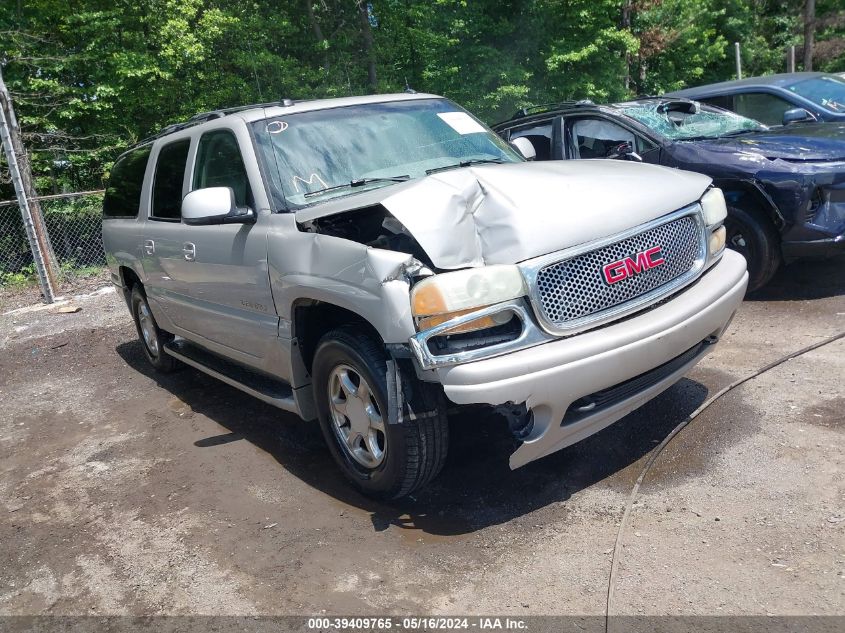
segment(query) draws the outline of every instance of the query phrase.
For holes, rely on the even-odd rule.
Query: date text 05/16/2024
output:
[[[314,617],[307,620],[307,629],[315,631],[334,631],[338,630],[351,631],[430,630],[524,630],[528,627],[525,621],[517,618],[483,617],[404,617],[400,618],[386,617],[354,617],[350,618],[336,617]]]

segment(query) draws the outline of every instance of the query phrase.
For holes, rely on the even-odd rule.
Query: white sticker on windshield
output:
[[[437,114],[442,120],[457,132],[462,135],[474,133],[483,133],[486,131],[483,126],[465,112],[454,111],[456,112],[446,112]]]

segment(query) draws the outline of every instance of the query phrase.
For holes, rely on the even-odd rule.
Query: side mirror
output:
[[[536,150],[532,142],[528,139],[524,137],[519,137],[513,140],[509,143],[527,160],[534,160],[536,157]]]
[[[804,122],[815,121],[816,119],[812,114],[803,108],[800,107],[787,110],[783,113],[782,123],[784,126],[799,122]]]
[[[632,143],[626,141],[624,142],[612,147],[607,151],[606,158],[612,159],[633,160],[638,162],[642,162],[642,157],[634,151]]]
[[[255,214],[251,209],[237,207],[234,191],[229,187],[210,187],[191,191],[185,196],[182,203],[182,219],[186,224],[193,225],[228,224],[241,223],[251,223],[255,221]]]

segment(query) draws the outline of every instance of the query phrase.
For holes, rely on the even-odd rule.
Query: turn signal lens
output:
[[[711,233],[709,240],[709,251],[710,257],[719,254],[724,249],[726,241],[726,228],[722,226]]]
[[[513,313],[508,311],[478,318],[448,330],[445,334],[458,334],[487,329],[502,325],[510,321],[513,317]],[[418,329],[422,331],[433,328],[447,321],[472,312],[475,310],[471,309],[429,317],[420,318],[418,322]]]

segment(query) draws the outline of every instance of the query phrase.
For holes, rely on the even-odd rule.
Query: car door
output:
[[[187,298],[188,318],[183,327],[199,337],[210,348],[252,366],[263,367],[272,341],[277,337],[278,321],[270,288],[267,260],[267,225],[269,221],[269,210],[259,214],[251,191],[261,183],[251,183],[244,162],[241,146],[249,142],[246,130],[241,131],[245,138],[239,139],[235,131],[227,127],[208,131],[200,136],[196,146],[190,190],[212,187],[231,187],[238,207],[250,207],[256,215],[256,222],[247,224],[183,225],[181,250],[184,263],[180,270],[179,284]]]
[[[183,260],[182,245],[182,226],[180,222],[180,210],[190,141],[189,137],[163,143],[153,150],[154,169],[151,188],[146,198],[147,213],[140,245],[140,259],[145,278],[145,290],[156,318],[165,327],[172,325],[180,326],[186,317],[183,308],[184,298],[180,296],[178,281]]]

